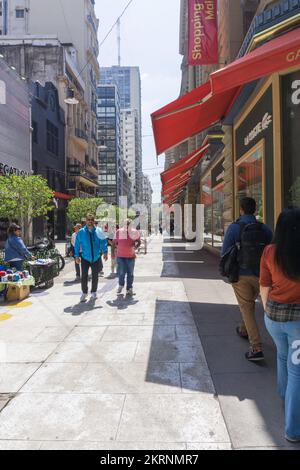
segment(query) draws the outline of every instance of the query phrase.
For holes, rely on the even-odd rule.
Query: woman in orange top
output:
[[[261,294],[266,314],[265,318],[266,326],[277,347],[278,384],[279,394],[285,403],[286,439],[290,442],[300,442],[300,209],[290,209],[284,211],[279,218],[276,229],[274,243],[265,249],[261,262],[261,272],[260,276]]]

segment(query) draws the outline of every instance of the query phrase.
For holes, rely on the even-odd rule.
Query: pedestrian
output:
[[[81,264],[81,277],[82,289],[81,302],[85,302],[87,300],[88,292],[88,277],[89,267],[92,271],[92,279],[91,300],[96,300],[97,298],[98,280],[99,274],[102,264],[102,254],[106,262],[107,258],[107,241],[101,229],[95,227],[95,217],[92,215],[87,215],[85,227],[80,230],[77,235],[75,245],[75,255],[77,264]]]
[[[71,244],[72,254],[74,258],[75,262],[76,281],[80,281],[81,277],[80,268],[80,264],[77,263],[75,257],[75,245],[78,232],[82,229],[82,225],[79,223],[73,227],[73,232],[71,240]]]
[[[23,264],[25,260],[30,260],[34,258],[25,245],[23,241],[21,235],[22,231],[20,226],[12,222],[8,229],[8,237],[5,244],[5,261],[8,262],[10,267],[14,268],[18,271],[23,271]]]
[[[279,217],[273,244],[267,247],[264,252],[261,263],[260,286],[261,296],[265,310],[265,320],[266,326],[276,345],[277,349],[278,387],[279,394],[285,404],[285,427],[286,439],[290,442],[300,442],[300,209],[285,210]]]
[[[232,284],[239,306],[241,312],[242,320],[241,325],[237,327],[236,332],[238,336],[249,341],[251,347],[244,357],[250,361],[254,362],[264,360],[261,337],[255,317],[255,304],[259,294],[259,276],[261,256],[265,247],[271,243],[273,236],[271,229],[266,225],[258,222],[255,216],[256,210],[256,202],[253,198],[245,197],[240,202],[240,218],[234,223],[230,225],[226,232],[222,249],[222,256],[229,252],[234,246],[239,245],[238,260],[238,280]]]
[[[125,225],[122,229],[117,230],[114,239],[114,245],[116,246],[118,270],[119,284],[117,292],[118,295],[121,294],[125,286],[125,279],[127,276],[127,295],[132,297],[133,293],[134,271],[135,265],[136,251],[134,250],[138,249],[141,243],[140,235],[139,231],[130,226],[132,221],[128,220]]]
[[[119,225],[116,225],[116,226],[115,230],[112,226],[110,227],[109,228],[109,224],[106,224],[104,231],[106,234],[108,242],[109,248],[110,246],[111,262],[111,274],[110,272],[109,278],[115,278],[116,274],[117,264],[116,251],[116,247],[114,243],[114,239],[116,231],[117,230],[119,229]]]

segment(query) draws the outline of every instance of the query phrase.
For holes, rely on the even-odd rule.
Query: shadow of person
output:
[[[81,282],[80,279],[74,279],[76,280],[66,281],[62,284],[65,286],[70,286],[78,284]]]
[[[91,312],[97,310],[99,310],[103,308],[102,306],[96,306],[96,301],[94,300],[90,300],[89,302],[76,304],[76,305],[68,307],[64,309],[64,313],[67,313],[72,315],[73,316],[79,316],[85,313]]]
[[[139,303],[139,300],[134,300],[132,296],[129,296],[119,295],[115,300],[106,302],[108,306],[112,307],[116,307],[119,310],[125,310],[129,307],[135,305]]]

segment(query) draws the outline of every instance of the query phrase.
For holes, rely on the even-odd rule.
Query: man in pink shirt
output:
[[[131,221],[127,221],[125,227],[121,229],[117,230],[114,239],[114,245],[116,246],[117,254],[118,272],[119,282],[119,286],[117,294],[121,294],[125,286],[125,279],[127,274],[127,295],[132,297],[133,293],[134,270],[135,266],[136,250],[141,244],[139,231],[131,227]]]

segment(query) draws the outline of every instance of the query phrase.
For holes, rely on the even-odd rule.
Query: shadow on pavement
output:
[[[119,310],[125,310],[129,307],[135,305],[139,303],[139,300],[135,300],[130,296],[119,295],[115,300],[109,301],[106,302],[109,307],[115,307]]]
[[[240,320],[239,306],[228,303],[232,287],[225,284],[223,290],[218,271],[218,257],[205,250],[193,253],[183,253],[183,244],[168,239],[170,246],[163,249],[164,267],[161,277],[168,277],[170,259],[177,270],[175,276],[183,281],[190,303],[178,302],[170,300],[157,303],[156,314],[156,322],[163,316],[170,315],[175,316],[184,323],[184,317],[188,321],[188,308],[195,322],[215,388],[234,448],[257,448],[272,447],[300,449],[299,445],[290,445],[284,438],[284,414],[281,401],[277,394],[276,349],[264,325],[264,313],[261,303],[257,302],[256,314],[262,337],[266,361],[258,365],[245,360],[245,353],[249,348],[248,342],[236,335],[235,329]],[[149,363],[158,357],[154,338],[150,354]],[[192,382],[191,389],[202,391],[201,379],[195,388]],[[181,356],[175,351],[170,356],[170,361]],[[191,261],[203,260],[204,264],[190,263]],[[164,355],[166,347],[161,343],[160,349]],[[201,292],[206,300],[201,302]],[[205,280],[210,280],[209,284],[205,285]],[[195,353],[191,350],[191,357]]]
[[[90,302],[76,304],[76,305],[68,307],[64,309],[64,313],[67,313],[72,315],[73,316],[79,316],[85,313],[91,312],[97,310],[99,310],[103,308],[102,306],[96,306],[96,305],[95,301],[88,301]]]

